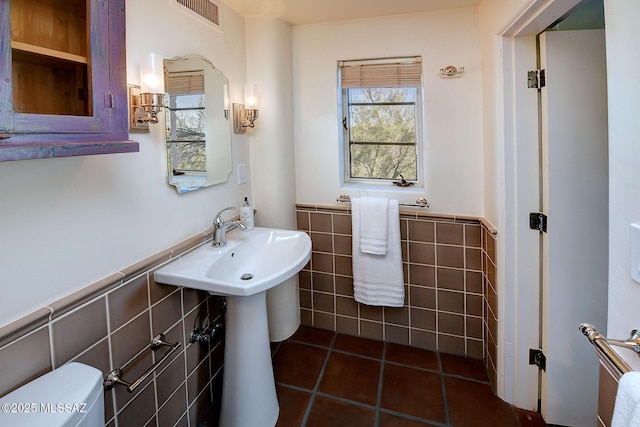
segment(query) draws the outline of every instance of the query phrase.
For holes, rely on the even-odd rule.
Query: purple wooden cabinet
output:
[[[42,114],[18,112],[14,107],[14,96],[12,80],[13,56],[17,50],[12,50],[11,0],[0,0],[0,161],[20,160],[116,153],[139,152],[138,142],[129,140],[128,127],[128,105],[126,89],[125,40],[125,0],[89,0],[88,25],[90,34],[89,41],[90,47],[87,61],[90,65],[85,79],[91,90],[91,96],[87,99],[89,113],[83,115],[65,114]]]

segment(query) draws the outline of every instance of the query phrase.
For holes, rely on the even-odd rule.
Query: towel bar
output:
[[[418,207],[425,208],[429,208],[429,204],[426,198],[422,197],[419,197],[416,201],[416,203],[399,203],[399,205],[404,206]],[[346,193],[342,193],[336,200],[337,202],[344,203],[350,203],[351,201],[350,195]]]
[[[137,379],[131,383],[126,381],[122,377],[122,368],[116,368],[108,374],[103,383],[105,391],[107,391],[113,388],[118,384],[126,386],[129,393],[133,393],[136,388],[143,382],[182,344],[180,342],[172,343],[166,342],[164,334],[158,333],[153,339],[149,347],[154,351],[163,346],[168,346],[170,348],[159,361],[155,363],[150,367]]]
[[[579,328],[580,330],[598,350],[600,350],[615,367],[619,370],[622,375],[633,370],[611,347],[606,337],[598,333],[594,325],[582,323]]]

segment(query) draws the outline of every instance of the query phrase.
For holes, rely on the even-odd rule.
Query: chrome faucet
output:
[[[216,216],[213,222],[212,229],[213,227],[213,233],[212,246],[217,247],[222,247],[227,245],[226,236],[226,232],[231,229],[235,228],[239,228],[244,232],[247,228],[243,222],[239,220],[225,221],[221,215],[224,211],[231,210],[235,210],[237,207],[228,207],[221,210]]]

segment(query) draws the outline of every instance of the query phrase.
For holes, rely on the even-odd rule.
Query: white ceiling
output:
[[[300,25],[317,23],[369,18],[393,15],[407,14],[475,6],[479,4],[482,0],[222,0],[229,6],[245,17],[254,16],[265,16],[276,17],[293,25]]]

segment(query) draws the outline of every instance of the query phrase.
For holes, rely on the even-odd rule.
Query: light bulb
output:
[[[257,110],[259,104],[257,86],[254,84],[248,83],[244,85],[245,105],[245,109]]]
[[[149,93],[164,94],[164,79],[163,58],[159,54],[149,53],[141,56],[140,69],[140,84],[142,93]]]

